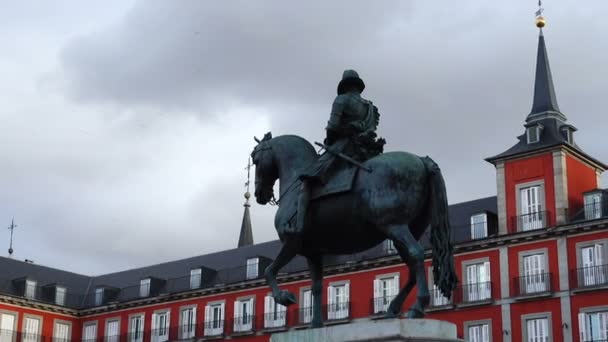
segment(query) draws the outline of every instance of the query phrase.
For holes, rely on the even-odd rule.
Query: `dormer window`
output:
[[[388,254],[393,254],[397,253],[397,251],[393,241],[388,239],[387,238],[384,242],[384,251]]]
[[[66,293],[66,289],[65,287],[57,286],[55,290],[55,304],[63,306],[64,304],[65,306]]]
[[[584,199],[584,205],[585,219],[589,220],[594,219],[598,219],[604,216],[603,210],[602,202],[603,198],[603,193],[599,191],[597,192],[593,192],[585,194]]]
[[[485,238],[488,236],[487,227],[487,213],[479,213],[481,214],[471,215],[471,239],[476,239]]]
[[[258,276],[258,272],[259,258],[255,257],[257,258],[251,258],[247,260],[246,273],[246,278],[249,279],[257,278]]]
[[[150,293],[150,289],[151,279],[149,278],[144,279],[140,280],[140,297],[148,297]]]
[[[27,298],[33,299],[35,298],[37,282],[33,280],[28,279],[25,281],[25,285],[24,296]]]
[[[538,125],[534,125],[536,126],[528,127],[526,132],[527,138],[527,143],[529,144],[536,143],[540,141],[540,126]]]
[[[95,305],[98,306],[102,305],[103,304],[104,290],[103,288],[97,288],[95,291]]]
[[[196,289],[200,287],[201,285],[202,271],[201,267],[196,269],[192,269],[190,272],[190,288],[192,289]]]

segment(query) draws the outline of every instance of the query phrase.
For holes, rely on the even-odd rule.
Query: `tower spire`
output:
[[[528,123],[535,120],[550,117],[556,118],[562,121],[566,121],[566,116],[560,110],[558,106],[547,52],[543,30],[546,24],[545,18],[541,15],[543,11],[541,0],[539,3],[539,8],[536,14],[536,25],[539,29],[539,34],[537,54],[535,79],[533,103],[531,111],[526,120]]]
[[[8,228],[10,231],[10,243],[8,251],[9,255],[9,257],[11,257],[14,251],[12,246],[13,240],[13,235],[14,229],[18,226],[14,224],[14,217],[11,222],[11,224]]]
[[[250,209],[249,199],[251,195],[249,191],[250,181],[251,159],[249,159],[246,169],[247,171],[247,182],[245,183],[246,191],[244,195],[245,199],[244,208],[244,213],[240,233],[238,244],[238,248],[245,246],[254,244],[253,240],[252,227],[249,207]]]

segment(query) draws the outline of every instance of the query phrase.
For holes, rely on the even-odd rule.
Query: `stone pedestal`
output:
[[[450,342],[463,341],[457,338],[457,333],[456,326],[449,322],[427,319],[385,319],[381,320],[358,321],[342,325],[328,326],[317,329],[310,329],[296,330],[273,334],[270,340],[272,342],[369,342],[373,341],[394,342],[402,341],[415,342]]]

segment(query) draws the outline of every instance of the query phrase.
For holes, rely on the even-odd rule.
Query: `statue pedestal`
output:
[[[342,325],[328,326],[317,329],[310,329],[296,330],[273,334],[270,340],[272,342],[369,342],[375,341],[392,342],[404,341],[413,342],[451,342],[464,341],[457,338],[457,333],[456,326],[450,322],[427,319],[385,319],[381,320],[358,321]]]

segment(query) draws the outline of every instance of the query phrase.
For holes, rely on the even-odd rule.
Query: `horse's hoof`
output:
[[[296,298],[294,294],[284,290],[282,290],[276,298],[275,296],[275,301],[280,304],[284,306],[288,306],[296,303]]]
[[[315,322],[313,321],[311,325],[311,328],[319,328],[323,327],[323,323],[321,322]]]
[[[387,311],[384,316],[385,319],[388,319],[399,318],[400,313],[398,312]]]
[[[423,312],[417,309],[411,308],[408,311],[408,318],[413,319],[422,318],[425,316]]]

